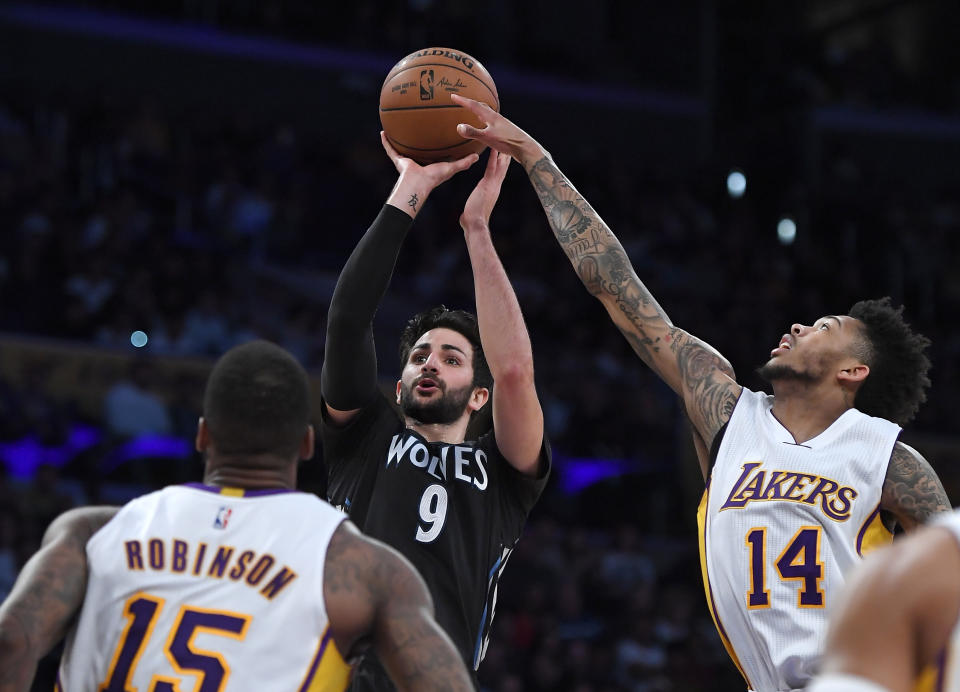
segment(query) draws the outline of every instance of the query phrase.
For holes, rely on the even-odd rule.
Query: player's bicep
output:
[[[497,446],[504,458],[521,473],[531,476],[536,476],[539,470],[543,445],[544,418],[542,408],[532,379],[521,377],[498,379],[492,395],[493,427]]]
[[[903,528],[909,531],[925,523],[933,516],[951,509],[950,503],[943,487],[937,475],[925,458],[912,448],[898,441],[894,444],[883,487],[881,499],[881,508],[894,514]]]
[[[30,559],[21,571],[10,594],[0,609],[0,627],[8,638],[11,634],[22,636],[24,657],[31,661],[39,660],[63,638],[70,623],[82,605],[87,581],[87,562],[85,549],[88,538],[117,510],[112,508],[106,512],[101,508],[86,508],[72,511],[56,519],[46,532],[41,549]],[[90,516],[91,510],[100,514],[92,520]]]
[[[729,362],[718,352],[708,344],[682,330],[678,330],[672,343],[672,350],[676,356],[677,367],[681,380],[681,393],[688,417],[708,449],[717,433],[729,420],[742,390],[735,380],[735,373]]]

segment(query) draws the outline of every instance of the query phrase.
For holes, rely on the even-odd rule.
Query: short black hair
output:
[[[857,391],[855,402],[856,408],[869,415],[881,417],[903,426],[910,422],[926,398],[926,390],[930,384],[928,373],[931,363],[925,352],[932,342],[924,336],[914,332],[903,317],[903,306],[893,307],[889,296],[880,299],[859,301],[849,310],[849,315],[863,323],[865,340],[858,355],[870,368],[870,373]]]
[[[302,366],[290,353],[273,343],[263,340],[256,340],[230,349],[216,363],[207,381],[203,405],[203,415],[218,453],[237,456],[267,454],[287,457],[297,453],[310,418],[310,397],[308,376]]]
[[[401,367],[405,366],[417,339],[426,332],[436,328],[448,328],[461,334],[470,342],[473,349],[473,387],[492,388],[493,379],[482,348],[477,320],[474,314],[460,309],[449,309],[442,305],[421,312],[413,316],[407,323],[400,335],[399,352]]]

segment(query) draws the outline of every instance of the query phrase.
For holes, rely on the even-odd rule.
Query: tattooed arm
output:
[[[944,489],[937,475],[925,458],[914,449],[898,441],[894,446],[883,487],[881,498],[881,509],[892,514],[905,530],[910,531],[925,523],[936,514],[950,510],[951,506]]]
[[[409,158],[400,157],[381,132],[381,142],[400,175],[383,209],[358,243],[341,271],[329,306],[324,361],[321,376],[321,386],[327,417],[336,426],[346,425],[378,393],[377,367],[372,325],[376,311],[390,282],[400,249],[413,220],[422,208],[423,203],[436,186],[473,164],[479,157],[473,154],[454,162],[442,162],[421,167]]]
[[[452,641],[434,620],[433,602],[423,580],[410,563],[395,550],[360,533],[352,523],[344,522],[335,532],[328,548],[324,573],[324,594],[333,638],[344,658],[349,662],[371,645],[399,690],[472,691],[473,687],[465,665]]]
[[[705,441],[711,442],[716,432],[728,420],[740,391],[740,386],[723,371],[723,358],[707,344],[674,325],[635,272],[619,240],[554,163],[548,152],[525,132],[484,104],[454,95],[453,99],[479,117],[487,126],[481,130],[462,123],[457,130],[462,136],[476,139],[501,152],[509,154],[524,166],[546,213],[555,236],[587,290],[603,304],[612,320],[642,360],[683,398],[692,422]]]
[[[37,663],[62,639],[83,602],[87,579],[86,543],[119,509],[111,507],[86,507],[68,511],[52,522],[45,534],[41,548],[24,566],[9,596],[0,607],[0,692],[28,690],[35,674]]]

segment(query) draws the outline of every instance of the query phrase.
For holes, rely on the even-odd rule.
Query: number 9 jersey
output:
[[[172,486],[130,501],[87,544],[88,577],[85,598],[78,620],[68,635],[56,689],[64,691],[99,690],[103,692],[196,690],[202,692],[258,689],[315,690],[343,690],[350,674],[330,635],[323,593],[324,567],[329,540],[346,516],[313,495],[285,490],[246,490],[192,484]]]
[[[427,441],[406,425],[384,397],[378,396],[345,427],[334,427],[324,418],[321,433],[329,480],[328,497],[333,504],[344,509],[362,532],[395,548],[413,563],[426,582],[435,603],[437,621],[451,637],[469,668],[476,670],[485,653],[495,609],[499,580],[529,513],[548,479],[551,452],[545,437],[542,452],[542,473],[536,478],[521,475],[501,455],[491,432],[474,441],[455,444]]]
[[[893,538],[880,520],[880,497],[892,451],[901,429],[893,423],[849,409],[813,439],[798,443],[772,413],[773,397],[743,389],[729,422],[713,442],[714,462],[698,515],[701,561],[708,604],[724,645],[752,690],[801,690],[812,676],[826,637],[828,612],[847,571],[870,549]]]

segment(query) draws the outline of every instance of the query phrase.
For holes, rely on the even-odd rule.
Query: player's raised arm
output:
[[[39,661],[63,638],[71,621],[83,603],[87,580],[86,544],[90,537],[118,511],[112,507],[87,507],[68,511],[53,521],[44,536],[41,549],[30,559],[21,571],[11,592],[0,608],[0,692],[23,692],[29,689]]]
[[[423,580],[409,562],[395,550],[363,535],[349,522],[344,522],[336,531],[328,547],[324,576],[324,595],[334,641],[345,659],[351,660],[371,645],[399,690],[436,691],[469,691],[473,689],[466,667],[451,640],[434,620],[433,602]]]
[[[327,415],[335,425],[345,425],[377,394],[377,367],[372,324],[377,309],[390,281],[400,249],[413,220],[434,188],[454,175],[472,165],[479,158],[473,154],[453,162],[444,162],[423,166],[396,153],[381,132],[382,144],[398,171],[399,177],[382,210],[352,252],[339,276],[329,307],[324,362],[322,370],[321,385]]]
[[[491,240],[489,220],[511,159],[508,155],[491,150],[483,178],[469,196],[460,219],[473,271],[477,317],[482,347],[495,384],[492,396],[494,429],[497,445],[504,457],[520,472],[535,476],[538,470],[543,440],[543,413],[535,388],[532,347],[517,298]]]
[[[499,151],[510,155],[523,165],[539,197],[555,236],[587,290],[599,300],[637,354],[675,391],[683,397],[693,424],[708,443],[729,417],[741,389],[722,369],[723,358],[704,342],[675,326],[636,274],[621,244],[610,229],[558,168],[547,151],[516,125],[484,104],[454,95],[453,99],[479,117],[487,125],[482,130],[462,123],[457,130],[462,136],[476,139]]]

